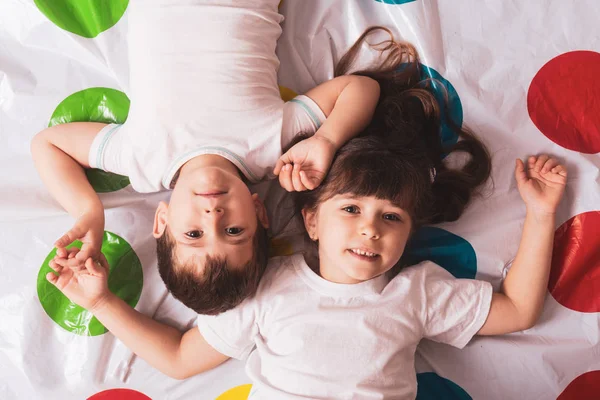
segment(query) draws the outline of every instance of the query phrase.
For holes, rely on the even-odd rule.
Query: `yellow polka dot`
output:
[[[247,400],[252,386],[251,384],[244,385],[238,386],[225,392],[216,398],[215,400]]]
[[[280,0],[279,5],[278,3],[278,8],[280,8],[283,2],[283,0]]]
[[[279,85],[279,89],[281,97],[286,102],[292,99],[297,96],[297,93],[296,93],[292,90],[286,87]]]
[[[288,241],[284,239],[273,239],[270,241],[269,254],[270,257],[283,256],[288,256],[293,254],[293,248],[292,244]]]

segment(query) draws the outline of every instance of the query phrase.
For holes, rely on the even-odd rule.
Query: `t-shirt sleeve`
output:
[[[120,124],[109,124],[100,131],[93,140],[89,153],[89,161],[90,167],[100,169],[104,171],[129,176],[128,163],[131,159],[131,148],[129,144],[125,132],[124,125]]]
[[[299,95],[284,104],[282,132],[282,148],[286,148],[298,134],[303,133],[313,134],[319,129],[326,119],[326,116],[316,103],[310,98],[304,95]]]
[[[255,338],[258,333],[258,327],[256,321],[255,303],[253,298],[246,300],[236,307],[223,313],[216,315],[198,315],[197,322],[197,327],[207,343],[220,353],[229,357],[241,360],[246,359],[253,349],[255,344]]]
[[[481,328],[486,321],[490,308],[493,290],[490,282],[472,279],[456,279],[449,272],[433,263],[428,263],[423,266],[424,280],[425,305],[424,314],[424,337],[434,341],[451,345],[458,348],[463,348]]]

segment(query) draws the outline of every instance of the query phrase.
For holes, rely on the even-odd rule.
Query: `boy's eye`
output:
[[[401,219],[398,215],[394,214],[386,214],[382,217],[386,220],[395,221],[401,221]]]
[[[341,209],[349,213],[354,213],[352,214],[359,212],[358,207],[354,206],[350,205],[352,206],[346,206]]]
[[[202,232],[198,230],[195,230],[187,232],[186,231],[185,236],[186,236],[191,239],[196,239],[201,237],[202,236]]]
[[[226,228],[226,232],[227,234],[232,236],[236,236],[242,233],[244,229],[236,227],[231,227],[233,228]]]

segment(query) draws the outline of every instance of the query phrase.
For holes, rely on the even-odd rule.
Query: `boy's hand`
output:
[[[77,239],[83,243],[81,251],[77,252],[75,257],[82,263],[87,259],[91,257],[96,261],[101,254],[101,248],[104,231],[104,215],[103,210],[94,212],[87,212],[80,216],[75,223],[72,229],[65,234],[54,243],[61,256],[63,249]]]
[[[68,298],[75,303],[93,313],[106,299],[111,294],[107,284],[109,267],[106,258],[100,252],[99,261],[95,261],[91,258],[87,258],[84,263],[76,263],[77,249],[69,249],[67,257],[62,257],[58,256],[51,260],[49,265],[57,274],[51,272],[46,275],[47,280],[55,286]]]
[[[289,192],[296,191],[312,190],[319,186],[325,177],[333,160],[336,150],[335,144],[326,138],[316,134],[298,143],[280,157],[275,166],[274,174],[279,176],[280,185]]]
[[[565,167],[559,164],[557,160],[546,155],[542,155],[538,157],[534,156],[529,157],[527,161],[527,169],[520,159],[516,160],[515,176],[520,194],[526,204],[528,211],[546,214],[554,214],[563,195],[567,179],[567,172]]]

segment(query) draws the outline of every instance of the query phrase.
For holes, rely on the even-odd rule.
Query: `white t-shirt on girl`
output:
[[[272,259],[255,297],[246,300],[238,307],[216,316],[198,315],[198,329],[209,344],[222,354],[238,359],[247,359],[246,372],[254,383],[250,399],[412,399],[416,397],[416,373],[414,369],[414,355],[420,339],[426,338],[460,348],[464,347],[483,325],[489,312],[493,290],[489,282],[467,279],[456,279],[444,269],[428,261],[404,269],[390,281],[384,275],[355,285],[338,284],[324,280],[308,267],[303,256],[299,255]]]
[[[284,148],[298,132],[314,133],[326,118],[318,106],[306,96],[299,96],[287,104],[281,99],[277,83],[278,58],[275,53],[276,43],[281,33],[280,23],[283,18],[278,12],[279,0],[132,0],[128,6],[130,82],[131,107],[127,121],[122,125],[111,125],[102,130],[95,139],[89,153],[89,166],[128,176],[134,189],[140,192],[152,192],[169,188],[171,180],[179,168],[190,159],[201,154],[218,154],[233,162],[252,183],[268,176]]]

